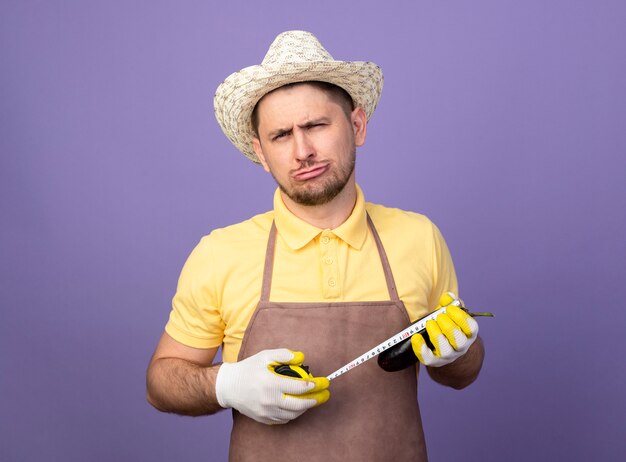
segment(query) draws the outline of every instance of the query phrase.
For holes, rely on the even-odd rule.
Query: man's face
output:
[[[366,116],[362,108],[357,108],[349,115],[323,91],[309,85],[303,84],[279,89],[263,97],[257,109],[259,138],[253,140],[254,149],[265,170],[271,173],[283,193],[297,204],[310,206],[328,203],[338,195],[349,182],[354,183],[354,168],[356,148],[365,142]]]

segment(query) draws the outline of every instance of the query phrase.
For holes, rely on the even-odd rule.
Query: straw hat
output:
[[[251,114],[256,104],[264,95],[277,88],[287,84],[308,81],[322,81],[332,83],[346,90],[353,100],[355,105],[363,108],[369,120],[378,104],[383,85],[383,77],[381,69],[376,64],[369,62],[351,62],[334,60],[313,34],[303,31],[287,31],[277,36],[260,65],[250,66],[230,75],[219,85],[214,98],[215,115],[223,131],[232,143],[253,162],[260,163],[251,146],[254,132],[251,122]]]

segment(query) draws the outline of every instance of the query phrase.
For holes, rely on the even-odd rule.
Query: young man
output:
[[[171,316],[148,369],[148,401],[162,411],[191,415],[210,414],[224,408],[233,408],[230,460],[278,461],[283,460],[352,460],[427,460],[417,400],[417,373],[415,365],[394,373],[385,372],[372,360],[329,383],[325,376],[434,309],[443,293],[458,291],[456,277],[449,252],[437,228],[425,216],[368,203],[355,181],[355,150],[365,142],[368,123],[382,91],[382,71],[373,63],[335,61],[310,32],[292,31],[278,35],[260,66],[251,66],[226,78],[215,95],[216,116],[227,137],[250,159],[261,164],[277,181],[273,210],[205,236],[191,254],[181,274]],[[484,353],[476,322],[462,311],[450,309],[427,326],[435,351],[431,351],[420,334],[410,339],[414,353],[436,381],[455,388],[465,387],[478,376]],[[305,361],[315,377],[295,378],[276,374],[275,367],[282,364],[297,365]],[[222,346],[224,364],[212,364],[218,347]]]

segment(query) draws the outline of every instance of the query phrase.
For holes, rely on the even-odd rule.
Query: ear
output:
[[[257,137],[253,137],[252,142],[253,149],[255,153],[261,164],[266,172],[270,172],[269,167],[264,156],[262,148],[260,141]]]
[[[367,127],[367,117],[365,112],[363,108],[357,106],[354,110],[351,115],[351,121],[354,133],[355,141],[355,146],[361,146],[365,143]]]

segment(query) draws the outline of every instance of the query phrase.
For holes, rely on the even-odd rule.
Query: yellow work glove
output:
[[[438,367],[451,363],[465,354],[477,337],[478,333],[478,323],[462,309],[449,304],[455,299],[454,294],[447,293],[443,295],[437,308],[446,307],[446,312],[437,316],[435,320],[429,320],[426,324],[426,330],[431,343],[434,347],[434,351],[429,348],[422,334],[416,334],[411,337],[411,342],[413,351],[421,363],[427,366]]]
[[[296,418],[309,409],[325,402],[329,399],[329,381],[324,377],[293,378],[276,373],[274,368],[281,364],[300,365],[304,360],[304,354],[286,349],[264,350],[250,357],[235,363],[223,363],[218,371],[215,388],[217,400],[222,407],[235,409],[256,421],[267,424],[284,424]]]

